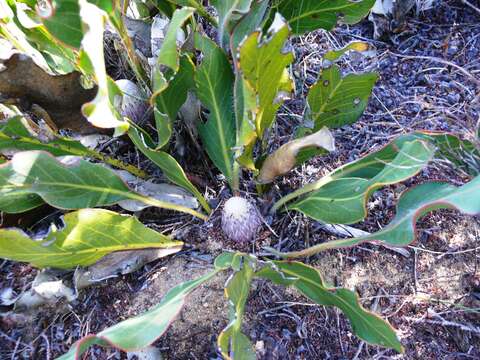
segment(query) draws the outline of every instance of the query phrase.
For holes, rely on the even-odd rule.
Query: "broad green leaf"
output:
[[[288,26],[284,23],[281,17],[277,17],[275,22],[269,31],[269,37],[263,36],[258,32],[252,33],[242,44],[240,48],[238,61],[240,71],[245,81],[249,86],[251,91],[256,95],[257,109],[248,109],[255,115],[254,120],[258,137],[262,137],[266,129],[272,125],[277,111],[293,89],[293,84],[286,69],[295,60],[292,52],[283,53],[284,46],[289,34]]]
[[[232,187],[233,179],[233,148],[235,145],[235,122],[233,114],[233,95],[234,75],[225,53],[212,41],[195,33],[195,45],[203,54],[202,64],[197,69],[195,80],[197,96],[210,113],[207,122],[199,125],[199,134],[210,158],[218,169],[222,172]]]
[[[14,155],[11,161],[0,167],[0,192],[9,192],[14,195],[19,193],[39,195],[45,202],[55,207],[63,209],[77,209],[112,205],[122,200],[136,200],[151,206],[180,211],[205,219],[206,217],[191,209],[140,195],[130,190],[124,182],[111,170],[103,166],[76,159],[72,163],[65,165],[51,155],[43,151],[26,151]]]
[[[323,69],[319,76],[318,80],[310,89],[307,98],[308,105],[306,113],[306,120],[314,122],[314,132],[325,126],[335,128],[354,123],[363,113],[367,105],[369,96],[378,77],[376,73],[354,74],[348,74],[342,78],[339,67],[335,65],[331,65],[330,67]]]
[[[294,34],[299,35],[305,32],[321,29],[330,30],[336,25],[337,19],[341,19],[342,23],[353,24],[358,22],[367,15],[374,4],[376,0],[303,0],[299,2],[298,0],[274,0],[273,9],[279,12],[288,20]]]
[[[447,157],[449,159],[453,159],[451,156],[452,152],[459,151],[463,148],[468,149],[472,149],[473,145],[465,141],[461,141],[454,135],[442,133],[422,132],[419,131],[399,136],[382,148],[363,157],[355,161],[346,164],[336,169],[320,179],[297,190],[283,197],[273,206],[272,210],[276,211],[286,203],[301,196],[320,189],[327,184],[335,180],[343,178],[362,178],[367,180],[371,180],[381,172],[387,164],[393,161],[397,156],[404,145],[409,142],[422,141],[433,144],[438,148],[437,152],[437,156]]]
[[[116,251],[132,250],[148,248],[163,248],[167,254],[178,252],[181,248],[183,242],[175,241],[145,226],[134,217],[121,215],[111,211],[100,209],[84,209],[69,213],[64,216],[64,227],[58,230],[53,224],[47,236],[41,240],[34,240],[18,229],[0,229],[0,257],[12,260],[26,262],[40,268],[51,267],[56,268],[69,269],[79,266],[87,266],[93,264],[109,253]]]
[[[59,136],[39,140],[39,134],[34,133],[27,119],[21,116],[15,116],[4,122],[0,122],[0,152],[3,150],[43,150],[47,151],[55,156],[73,155],[82,156],[88,156],[91,151],[82,145],[80,142]]]
[[[327,286],[318,270],[314,268],[299,262],[288,262],[274,261],[256,273],[256,276],[268,279],[279,285],[289,286],[293,286],[304,295],[319,305],[330,306],[334,306],[340,309],[350,321],[352,328],[354,334],[368,343],[394,349],[399,352],[403,352],[403,348],[397,337],[393,328],[385,321],[378,316],[366,310],[360,305],[358,297],[355,292],[342,288],[335,288]]]
[[[347,177],[341,177],[327,183],[306,197],[290,205],[288,209],[299,211],[316,220],[328,223],[351,224],[362,220],[367,216],[366,204],[372,193],[383,186],[400,182],[412,177],[424,168],[433,157],[435,150],[433,146],[423,141],[416,140],[411,142],[406,142],[400,149],[393,160],[382,164],[383,168],[372,178],[356,177],[351,174]]]
[[[224,330],[220,334],[217,341],[221,352],[225,359],[239,360],[244,359],[256,359],[252,344],[246,335],[242,333],[241,328],[245,305],[250,291],[250,287],[254,272],[254,268],[255,264],[250,257],[244,255],[243,260],[242,268],[233,275],[226,284],[225,293],[230,305],[230,322]]]
[[[169,24],[168,29],[157,60],[157,65],[163,65],[167,66],[171,69],[176,73],[179,69],[180,63],[180,57],[179,50],[177,46],[177,34],[179,30],[181,30],[186,21],[192,16],[195,11],[195,8],[184,7],[175,11],[171,20]]]
[[[171,137],[173,129],[173,124],[181,107],[185,102],[188,95],[188,91],[195,87],[194,81],[195,67],[189,56],[183,55],[180,59],[180,66],[177,72],[171,80],[167,83],[162,74],[163,85],[154,84],[154,94],[152,98],[155,107],[154,112],[158,138],[156,149],[160,149],[167,144]]]
[[[106,347],[111,346],[118,348],[124,351],[132,351],[144,348],[163,335],[180,312],[184,304],[186,296],[196,288],[210,279],[216,274],[218,269],[205,275],[197,279],[180,284],[173,288],[162,298],[161,302],[142,315],[137,316],[121,322],[106,329],[95,335],[90,335],[85,337],[74,344],[69,352],[56,359],[58,360],[77,360],[91,346],[95,344]]]
[[[226,49],[228,43],[229,35],[232,32],[235,25],[242,15],[247,13],[249,11],[252,0],[212,0],[211,3],[215,7],[217,11],[219,16],[218,31],[218,39]]]
[[[416,222],[426,214],[435,210],[444,208],[455,209],[470,215],[475,215],[480,214],[480,177],[479,175],[465,185],[458,187],[446,183],[436,182],[425,183],[403,193],[397,205],[397,213],[393,220],[381,230],[368,236],[330,241],[300,251],[288,253],[280,253],[274,250],[268,249],[277,256],[288,258],[307,257],[326,250],[331,249],[355,246],[364,242],[382,243],[393,246],[406,246],[415,241],[417,237],[416,228]]]
[[[53,0],[45,2],[44,6],[40,8],[39,14],[42,18],[44,24],[50,33],[65,44],[74,48],[80,48],[83,38],[82,21],[80,13],[80,7],[79,0]]]
[[[247,168],[256,169],[252,157],[253,149],[256,139],[262,139],[265,132],[274,122],[277,111],[293,90],[293,83],[286,68],[292,63],[294,58],[292,52],[284,53],[283,49],[289,34],[288,26],[284,23],[281,17],[277,17],[269,32],[269,37],[262,37],[260,32],[255,32],[242,42],[239,51],[238,65],[242,80],[237,79],[235,89],[237,101],[243,102],[236,104],[237,128],[237,148],[243,149],[243,155],[236,160]],[[243,105],[243,111],[240,110]]]
[[[182,168],[172,156],[165,152],[159,150],[155,150],[150,147],[153,142],[149,136],[144,132],[132,126],[131,126],[128,133],[130,138],[136,147],[138,149],[161,169],[166,177],[172,182],[193,194],[198,200],[204,209],[210,214],[211,209],[206,200],[198,190],[188,179]]]
[[[262,27],[262,25],[265,21],[266,16],[268,8],[269,2],[268,0],[263,0],[259,1],[254,1],[251,5],[250,9],[238,22],[235,26],[232,32],[230,39],[230,48],[232,54],[237,54],[240,45],[242,41],[248,37],[252,32]]]

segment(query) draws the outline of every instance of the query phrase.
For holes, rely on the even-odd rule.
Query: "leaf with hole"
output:
[[[333,65],[322,70],[317,81],[310,89],[307,98],[307,108],[305,114],[305,121],[313,121],[313,125],[315,132],[325,126],[331,128],[335,128],[354,123],[363,113],[367,105],[369,96],[378,77],[376,73],[354,74],[349,74],[343,77],[341,75],[339,66]]]
[[[65,269],[70,269],[79,266],[90,266],[108,254],[117,251],[135,250],[149,248],[164,249],[166,255],[181,251],[182,242],[175,241],[141,224],[135,217],[121,215],[111,211],[100,209],[83,209],[64,215],[64,227],[59,229],[52,224],[46,237],[40,240],[34,240],[18,229],[0,229],[0,257],[12,260],[26,262],[41,268],[49,267]]]
[[[338,18],[345,24],[353,24],[358,22],[367,15],[374,4],[376,0],[304,0],[300,2],[297,0],[275,0],[273,3],[273,9],[281,13],[288,21],[292,29],[294,34],[299,35],[305,32],[321,29],[330,30],[336,25]]]

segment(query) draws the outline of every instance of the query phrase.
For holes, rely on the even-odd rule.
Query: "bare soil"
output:
[[[262,359],[480,359],[480,218],[463,216],[453,211],[438,211],[423,218],[418,224],[418,241],[408,247],[408,257],[378,246],[366,244],[350,249],[328,251],[305,260],[310,264],[316,266],[330,284],[356,289],[364,306],[382,315],[395,327],[405,348],[405,354],[367,345],[355,337],[343,315],[335,310],[312,304],[290,289],[283,289],[264,281],[254,283],[247,305],[244,330],[256,346],[258,357]],[[373,25],[366,20],[355,26],[341,26],[333,32],[316,31],[291,43],[297,59],[292,70],[297,78],[297,99],[288,102],[282,109],[271,142],[272,150],[289,140],[293,128],[300,123],[307,88],[316,81],[323,53],[354,40],[365,40],[376,48],[376,56],[345,59],[341,64],[345,72],[377,71],[380,77],[366,112],[358,122],[334,132],[339,150],[329,156],[313,159],[276,183],[263,200],[257,200],[259,207],[265,209],[277,198],[341,165],[383,145],[395,136],[416,129],[451,131],[471,139],[479,117],[478,98],[480,75],[480,15],[458,1],[438,1],[434,9],[416,15],[412,13],[400,33],[391,33],[383,40],[373,40]],[[263,246],[269,245],[285,252],[333,239],[333,235],[322,230],[318,224],[298,213],[283,213],[266,219],[274,233],[265,227],[254,244],[248,244],[239,249],[223,237],[219,229],[218,210],[207,224],[202,224],[187,217],[164,212],[146,211],[141,216],[142,221],[159,230],[169,232],[187,244],[184,251],[169,258],[159,260],[134,273],[102,282],[99,286],[84,290],[76,302],[41,309],[34,314],[0,314],[0,359],[51,359],[64,353],[78,339],[144,311],[156,304],[170,287],[206,273],[221,250],[234,249],[261,254]],[[155,343],[166,359],[220,359],[216,345],[217,335],[227,323],[227,305],[223,295],[223,286],[229,274],[223,274],[198,289],[189,297],[184,310],[165,336]],[[480,171],[474,163],[471,169],[457,169],[438,160],[411,181],[376,192],[369,203],[370,214],[366,221],[355,226],[366,231],[375,231],[387,224],[394,214],[396,201],[404,188],[430,180],[445,180],[457,185],[469,180],[468,171]],[[176,151],[192,179],[202,186],[207,185],[212,204],[219,207],[231,193],[208,169],[202,154],[180,141]],[[4,261],[0,266],[0,289],[11,286],[17,293],[28,287],[37,271],[27,265]],[[123,139],[105,145],[104,150],[137,164],[154,175],[159,175],[158,170],[147,162]],[[122,359],[127,357],[115,350],[94,347],[85,356],[89,359]],[[182,159],[182,145],[191,150]],[[247,181],[246,191],[254,185]]]

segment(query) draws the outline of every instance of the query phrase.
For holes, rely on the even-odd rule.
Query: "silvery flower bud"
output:
[[[239,197],[232,197],[224,204],[224,208],[222,214],[222,229],[228,238],[236,242],[244,243],[252,240],[256,235],[262,222],[259,212],[255,205],[243,198]]]

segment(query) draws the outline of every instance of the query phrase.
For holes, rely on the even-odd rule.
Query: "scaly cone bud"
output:
[[[254,204],[243,198],[239,197],[231,197],[224,205],[222,216],[222,229],[227,237],[235,242],[244,243],[250,241],[255,237],[262,222],[260,213]]]

